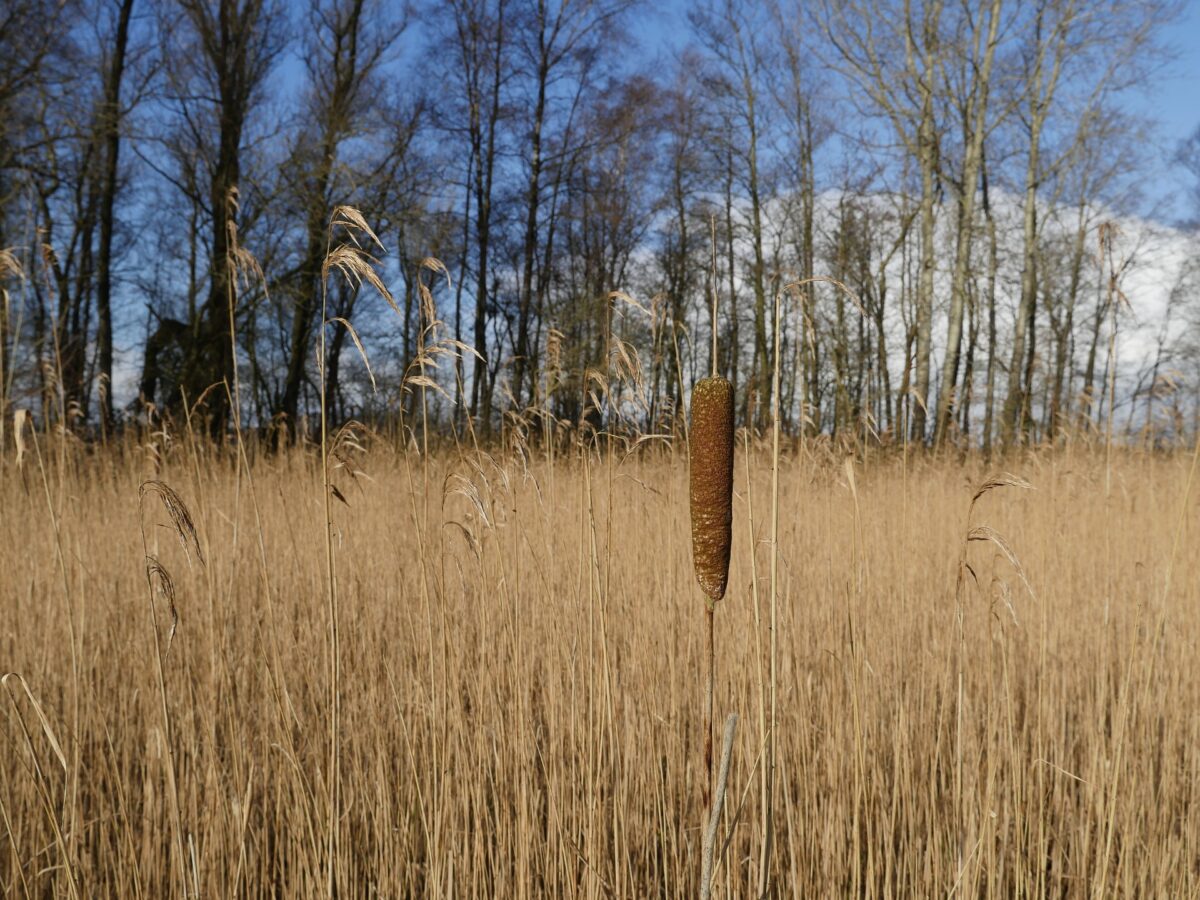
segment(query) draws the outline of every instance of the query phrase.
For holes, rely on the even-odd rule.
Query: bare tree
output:
[[[778,36],[782,64],[771,69],[771,91],[787,128],[779,152],[781,168],[788,191],[780,199],[789,221],[791,252],[797,278],[806,284],[815,274],[815,228],[817,184],[815,155],[832,131],[828,116],[817,112],[829,93],[807,44],[813,33],[808,17],[795,14],[777,0],[771,6],[771,23]],[[801,422],[810,412],[810,375],[817,370],[815,343],[804,338],[812,313],[810,307],[814,289],[807,287],[799,291],[800,336],[795,339],[795,363],[790,381],[792,396],[798,384]],[[793,398],[789,397],[784,409],[791,408]]]
[[[306,363],[310,358],[313,325],[321,288],[321,264],[329,249],[327,245],[328,222],[334,205],[350,201],[350,178],[339,178],[339,170],[349,167],[341,154],[342,143],[362,133],[378,88],[374,79],[387,52],[404,31],[404,22],[387,21],[376,0],[312,0],[305,61],[310,81],[308,99],[310,127],[305,127],[297,139],[293,153],[300,207],[304,210],[304,254],[297,273],[294,290],[295,299],[283,389],[277,410],[286,417],[289,430],[295,429]]]
[[[1037,0],[1020,23],[1023,45],[1019,75],[1019,109],[1025,149],[1022,243],[1023,251],[1020,301],[1014,328],[1006,397],[1001,422],[1001,434],[1005,445],[1025,440],[1032,420],[1032,388],[1036,343],[1033,332],[1036,326],[1038,287],[1039,210],[1045,184],[1055,178],[1079,141],[1091,139],[1094,123],[1118,92],[1138,82],[1163,61],[1158,46],[1162,27],[1178,10],[1170,0],[1130,0],[1109,5],[1102,10],[1076,0]],[[1079,124],[1046,160],[1046,137],[1056,114]]]
[[[502,123],[508,112],[502,105],[502,91],[512,76],[512,52],[507,0],[453,0],[451,25],[457,64],[450,70],[466,122],[462,127],[469,150],[469,168],[466,178],[473,201],[473,237],[475,245],[475,282],[473,343],[477,353],[471,387],[471,416],[479,418],[485,430],[491,426],[492,391],[488,360],[489,348],[488,333],[492,301],[490,287],[498,145]]]
[[[106,425],[112,424],[113,358],[112,280],[115,209],[118,186],[123,111],[121,95],[129,46],[130,26],[135,0],[117,0],[116,20],[104,82],[104,95],[99,117],[99,128],[103,144],[99,192],[99,245],[97,253],[97,282],[96,286],[98,363],[100,386],[100,419]]]
[[[239,193],[242,177],[242,150],[249,117],[283,41],[279,13],[270,0],[178,0],[182,26],[173,34],[178,46],[171,55],[181,61],[172,73],[180,112],[190,128],[200,133],[206,168],[206,209],[210,236],[207,295],[196,320],[182,375],[182,386],[190,403],[196,401],[210,386],[233,382],[235,313],[231,287],[236,276],[231,240],[239,221]],[[224,389],[209,393],[210,427],[213,434],[223,434],[230,414]]]
[[[536,360],[531,357],[535,299],[544,289],[541,279],[547,268],[539,261],[539,248],[553,244],[552,232],[543,238],[539,217],[542,212],[545,170],[548,164],[560,173],[562,160],[572,152],[574,125],[581,98],[594,87],[595,71],[604,58],[603,48],[613,40],[612,32],[631,0],[586,0],[581,4],[550,0],[536,0],[527,16],[518,20],[519,29],[514,39],[522,65],[531,81],[532,111],[528,124],[528,138],[523,154],[528,171],[524,197],[524,228],[512,389],[519,406],[533,395],[537,379]],[[556,141],[546,130],[553,124],[555,100],[564,107]],[[551,146],[554,156],[547,159],[546,146]]]
[[[771,382],[768,357],[766,260],[764,245],[764,198],[768,191],[760,152],[768,122],[759,75],[771,65],[768,57],[769,47],[761,35],[768,33],[765,19],[754,5],[736,0],[715,0],[692,9],[690,16],[694,31],[713,61],[705,80],[723,108],[723,119],[730,127],[721,133],[726,141],[731,168],[749,204],[745,223],[750,245],[749,285],[754,299],[753,366],[746,394],[746,414],[759,424],[765,423],[770,406]]]
[[[937,179],[942,128],[937,121],[937,97],[942,76],[943,0],[898,4],[872,2],[868,0],[823,0],[820,19],[833,51],[832,60],[847,79],[859,110],[869,116],[882,118],[889,123],[901,147],[916,161],[919,181],[919,227],[920,257],[915,316],[915,369],[912,387],[917,399],[911,414],[911,432],[914,440],[925,439],[925,412],[929,398],[934,276],[936,264],[935,231]]]
[[[947,331],[946,349],[938,398],[935,443],[942,444],[953,416],[967,289],[967,280],[975,222],[975,205],[984,140],[988,127],[987,113],[991,87],[991,74],[997,46],[1003,0],[990,0],[985,9],[976,10],[974,4],[964,2],[960,11],[958,43],[965,45],[966,52],[945,54],[943,65],[952,59],[956,61],[955,71],[944,76],[942,82],[953,86],[962,132],[962,151],[959,172],[949,180],[957,187],[958,201],[957,228]]]

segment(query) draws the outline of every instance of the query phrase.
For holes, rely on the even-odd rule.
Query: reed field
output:
[[[479,448],[469,442],[429,450],[362,431],[333,440],[329,550],[320,448],[221,447],[166,431],[106,447],[68,444],[26,431],[21,462],[7,450],[0,471],[0,675],[0,859],[2,897],[696,897],[701,887],[705,598],[693,570],[686,439]],[[823,440],[785,441],[779,451],[777,575],[772,599],[772,451],[769,440],[738,432],[734,465],[733,541],[727,591],[715,610],[714,729],[738,713],[719,828],[712,896],[847,897],[1187,897],[1200,895],[1200,614],[1198,499],[1193,453],[1073,445],[991,459],[888,450],[839,451]],[[764,769],[774,738],[769,876],[763,879]],[[771,602],[775,599],[776,726],[770,714]]]
[[[1191,88],[1200,76],[1200,0],[973,2],[734,0],[2,0],[0,36],[0,900],[800,900],[1200,900],[1200,125]]]

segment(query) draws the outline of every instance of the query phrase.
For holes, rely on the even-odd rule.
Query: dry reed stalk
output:
[[[146,527],[144,506],[148,497],[158,497],[190,562],[189,544],[194,548],[198,558],[203,562],[193,518],[186,505],[176,492],[163,482],[153,480],[142,483],[138,493],[138,520],[141,537],[150,622],[153,639],[155,669],[162,726],[159,732],[167,779],[167,793],[182,897],[188,897],[187,874],[187,857],[184,841],[184,831],[180,806],[178,764],[175,751],[175,729],[169,706],[164,662],[166,653],[161,640],[156,607],[156,595],[167,601],[172,620],[167,646],[168,651],[178,623],[174,586],[171,577],[151,552]]]
[[[0,340],[0,447],[6,447],[6,429],[8,410],[9,386],[12,378],[6,376],[5,342]],[[0,282],[12,275],[20,282],[24,282],[24,271],[12,248],[0,248]],[[0,284],[0,321],[10,322],[10,296],[8,290]],[[18,328],[16,333],[20,335],[18,319]]]
[[[706,822],[703,841],[701,886],[700,895],[702,900],[707,900],[711,895],[711,884],[714,867],[714,852],[716,844],[716,836],[725,795],[732,749],[738,718],[737,714],[730,714],[726,722],[717,788],[714,804]]]
[[[327,384],[326,328],[335,320],[346,327],[369,372],[370,364],[358,334],[348,320],[329,316],[328,283],[330,274],[337,271],[356,289],[368,284],[399,314],[399,307],[374,268],[376,260],[364,251],[359,241],[359,235],[382,251],[383,245],[360,212],[352,207],[340,204],[332,211],[327,229],[326,255],[321,268],[321,323],[318,355],[321,465],[326,579],[326,597],[328,614],[329,700],[328,814],[326,882],[329,896],[335,896],[339,888],[338,868],[342,812],[341,729],[341,645],[339,595],[333,536],[334,527],[330,499],[335,496],[331,476],[332,445],[330,440],[326,390]],[[333,235],[340,228],[350,240],[333,246]]]
[[[781,414],[780,408],[781,348],[780,342],[782,305],[780,295],[776,294],[774,302],[774,324],[772,402],[770,606],[769,725],[760,736],[767,753],[767,759],[762,771],[763,830],[758,891],[760,897],[768,896],[770,889],[771,852],[774,836],[772,812],[776,759],[777,685],[777,615],[779,584],[778,570],[779,554],[779,477]]]
[[[61,823],[47,784],[48,779],[35,749],[31,731],[18,705],[17,697],[8,681],[15,680],[19,682],[30,705],[36,714],[46,738],[65,775],[68,769],[68,765],[60,745],[40,704],[24,678],[18,673],[9,673],[0,678],[0,684],[7,692],[25,741],[34,779],[48,822],[51,827],[62,858],[61,869],[66,876],[69,896],[75,898],[80,896],[76,875],[77,865],[74,861],[69,842],[63,833],[65,823]],[[7,828],[10,839],[15,844],[10,824]],[[24,873],[21,878],[24,885]]]

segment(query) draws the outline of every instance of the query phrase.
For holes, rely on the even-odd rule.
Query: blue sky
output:
[[[1188,0],[1179,23],[1168,35],[1178,57],[1170,66],[1165,77],[1148,92],[1149,111],[1161,120],[1168,135],[1181,140],[1200,124],[1200,4],[1200,0]]]
[[[1178,188],[1182,174],[1169,161],[1169,154],[1200,125],[1200,0],[1187,0],[1181,19],[1168,35],[1177,57],[1168,67],[1164,75],[1149,86],[1147,90],[1131,98],[1131,102],[1146,103],[1142,110],[1160,123],[1163,160],[1156,173],[1160,184],[1151,187],[1150,194],[1163,198],[1171,212],[1164,217],[1181,217],[1186,213],[1175,200],[1182,196]]]

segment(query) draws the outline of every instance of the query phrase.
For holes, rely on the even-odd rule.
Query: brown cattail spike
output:
[[[734,396],[732,384],[723,377],[701,379],[695,386],[692,397],[690,447],[690,494],[694,563],[699,583],[712,604],[720,600],[726,592],[731,548],[734,426]]]

